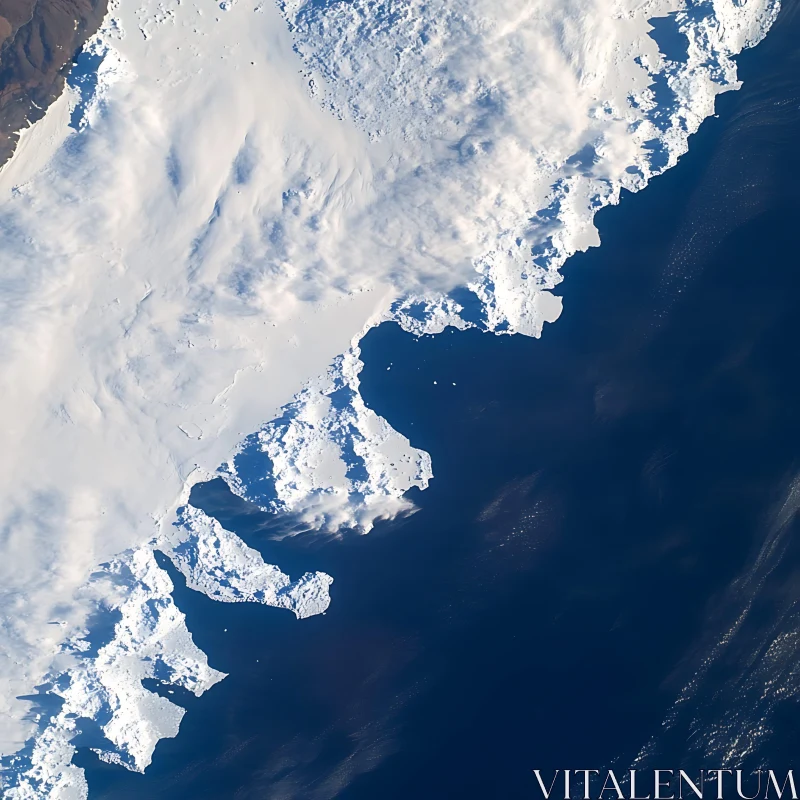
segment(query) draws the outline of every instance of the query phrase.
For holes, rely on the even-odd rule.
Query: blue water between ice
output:
[[[800,162],[797,148],[800,70],[788,65],[799,27],[795,15],[740,61],[746,89],[718,101],[719,118],[707,121],[679,166],[598,218],[603,246],[571,260],[564,272],[564,315],[537,340],[465,332],[415,339],[388,324],[364,339],[363,395],[368,404],[432,456],[435,478],[428,492],[412,494],[421,511],[406,521],[379,525],[371,535],[330,542],[308,537],[281,543],[266,538],[263,515],[245,509],[216,483],[198,489],[192,499],[295,577],[310,568],[333,574],[332,606],[326,615],[299,622],[288,613],[253,605],[224,605],[187,590],[175,572],[176,598],[197,643],[229,677],[201,698],[170,694],[189,709],[177,739],[161,741],[146,776],[129,774],[80,752],[94,798],[344,798],[348,800],[534,797],[533,768],[625,766],[659,726],[682,684],[681,662],[702,627],[706,605],[746,564],[766,510],[798,456],[800,392],[796,347],[800,337],[800,299],[795,238]]]

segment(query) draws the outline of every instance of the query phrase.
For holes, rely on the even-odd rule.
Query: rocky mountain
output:
[[[19,131],[41,118],[48,107],[61,93],[74,56],[88,38],[95,33],[106,11],[107,0],[0,0],[0,166],[13,155],[19,136]]]

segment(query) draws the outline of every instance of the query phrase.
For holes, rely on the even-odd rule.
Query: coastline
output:
[[[243,381],[239,379],[241,370],[237,369],[233,373],[232,383],[228,383],[227,386],[223,386],[222,390],[218,394],[214,395],[214,402],[216,405],[218,398],[223,398],[227,406],[229,396],[231,398],[238,397],[240,402],[244,404],[248,412],[265,414],[262,396],[257,399],[262,403],[256,408],[256,400],[254,397],[251,386],[249,392],[244,390],[242,386]],[[195,429],[185,423],[182,418],[181,425],[177,426],[181,433],[175,430],[171,430],[169,436],[164,441],[169,440],[170,445],[172,445],[172,452],[169,454],[174,456],[176,450],[186,456],[187,464],[190,457],[185,454],[190,454],[194,450],[196,453],[197,449],[193,444],[186,443],[180,436],[185,436],[191,439],[192,438],[187,432],[187,430],[193,432]],[[173,291],[173,287],[168,286],[160,297],[155,294],[151,300],[151,294],[148,288],[140,301],[136,303],[136,308],[133,317],[136,320],[142,307],[145,307],[145,316],[152,313],[153,306],[160,300],[162,303],[162,308],[171,301],[174,296],[169,293]],[[541,326],[542,321],[541,316],[535,307],[532,314],[528,308],[520,319],[522,319],[524,323],[523,327],[526,332],[532,332],[536,325]],[[247,378],[252,378],[256,384],[263,383],[265,386],[269,376],[254,375],[259,371],[256,370],[251,373],[245,370]],[[211,231],[208,235],[210,241],[214,242],[214,236],[213,232],[219,228],[213,228],[214,218],[213,214],[206,226],[206,232]],[[212,376],[205,374],[201,376],[210,384],[221,376],[219,375]],[[197,421],[192,421],[192,424],[202,431],[206,426],[205,419],[202,425]],[[148,367],[144,372],[144,378],[151,378],[154,371]],[[243,417],[240,413],[230,415],[235,418],[240,425],[242,423]],[[200,269],[200,264],[191,264],[190,276],[194,274],[191,270]],[[204,442],[199,449],[206,450],[205,455],[209,457],[205,442],[210,441],[204,438]],[[166,422],[159,426],[158,434],[166,431]],[[226,372],[232,367],[231,363],[227,363],[224,368],[219,371]],[[239,179],[237,171],[233,171],[236,185],[243,185],[240,183],[236,183]],[[144,415],[147,420],[152,415],[147,410]],[[180,440],[181,446],[174,445],[174,439]],[[158,491],[163,494],[163,485],[159,484]],[[434,323],[438,324],[442,319],[433,319]],[[206,467],[214,468],[215,464],[206,464]],[[170,520],[162,520],[166,525],[170,525]],[[216,349],[216,342],[213,347],[209,347],[209,350]],[[159,478],[153,478],[153,486],[155,486],[155,482]],[[233,435],[233,431],[226,431],[227,434]],[[139,509],[139,514],[142,510],[134,503],[132,504]],[[119,537],[119,531],[115,531],[115,535]],[[169,422],[174,421],[175,417],[171,417]],[[170,172],[170,181],[174,177]],[[572,246],[573,243],[567,245],[567,249]],[[207,269],[207,265],[203,265],[203,269]],[[112,545],[106,544],[105,546],[110,548]],[[149,278],[151,273],[146,271]],[[538,298],[540,293],[534,295]],[[200,377],[199,371],[196,377]],[[231,390],[227,387],[235,387]],[[200,436],[194,437],[199,440]],[[147,301],[147,305],[144,306],[145,301]],[[174,412],[180,416],[184,415]],[[295,194],[299,197],[299,192]],[[217,445],[218,449],[222,445]],[[143,491],[142,486],[139,491]],[[406,317],[400,317],[402,320]],[[176,179],[179,184],[181,182]],[[293,360],[289,357],[289,361]],[[181,404],[174,404],[178,406]],[[242,409],[235,409],[239,411]],[[91,465],[95,467],[98,465]],[[202,241],[206,241],[204,238]]]
[[[707,623],[696,611],[734,587],[766,535],[762,520],[784,491],[783,478],[791,465],[797,386],[787,368],[797,332],[791,241],[796,155],[791,155],[792,108],[770,92],[795,90],[774,79],[781,60],[770,48],[747,56],[744,93],[730,95],[694,141],[685,161],[646,190],[598,218],[604,247],[574,258],[563,291],[566,313],[541,341],[454,331],[419,339],[386,324],[363,339],[362,393],[367,403],[431,456],[437,473],[429,489],[412,497],[422,510],[404,521],[379,524],[369,536],[328,542],[309,537],[272,542],[268,517],[211,488],[195,501],[292,575],[319,568],[337,577],[328,614],[300,626],[261,607],[224,608],[179,587],[176,597],[210,662],[232,674],[218,687],[191,705],[180,737],[160,744],[145,776],[126,775],[80,755],[97,798],[196,796],[213,798],[236,792],[255,798],[270,790],[288,797],[363,799],[420,796],[531,796],[534,767],[563,768],[564,759],[627,768],[663,720],[706,651]],[[745,198],[708,228],[719,237],[676,278],[674,258],[719,198]],[[746,278],[760,246],[771,277],[755,301]],[[684,735],[662,741],[661,765],[704,756],[683,751]],[[759,705],[749,705],[742,726],[762,724]],[[714,172],[720,156],[747,169]],[[778,28],[776,50],[791,46],[791,26],[782,34]],[[765,200],[755,211],[739,185]],[[778,414],[758,386],[782,400]],[[721,620],[739,612],[735,604],[721,608]],[[741,155],[763,140],[758,159]],[[766,164],[781,164],[779,183]],[[566,701],[581,714],[563,713]]]

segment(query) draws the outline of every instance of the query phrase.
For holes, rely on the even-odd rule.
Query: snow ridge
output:
[[[169,534],[157,541],[128,553],[101,567],[85,589],[94,596],[98,610],[94,621],[80,636],[73,637],[61,647],[66,665],[39,688],[40,730],[23,752],[6,760],[2,780],[3,797],[15,800],[86,798],[89,790],[82,770],[70,764],[75,751],[73,740],[80,734],[92,736],[96,743],[92,749],[102,760],[142,773],[150,763],[158,740],[177,736],[185,710],[142,685],[148,679],[183,688],[199,696],[227,676],[209,666],[206,655],[195,646],[182,614],[172,598],[173,584],[167,572],[157,563],[156,550],[166,554],[183,574],[189,587],[221,602],[256,602],[292,611],[299,620],[325,611],[330,603],[329,588],[333,579],[323,573],[307,573],[294,583],[277,568],[264,563],[259,553],[198,510],[184,505]],[[108,643],[93,641],[111,620],[114,624]],[[54,698],[61,707],[48,717]]]
[[[329,588],[334,579],[323,573],[307,573],[293,582],[275,566],[266,564],[258,551],[247,546],[239,537],[223,528],[218,522],[199,510],[187,505],[178,510],[172,547],[164,550],[184,576],[188,587],[220,602],[255,602],[292,611],[300,620],[326,611],[330,603]],[[162,540],[161,547],[168,543]]]
[[[61,650],[72,664],[60,674],[52,676],[47,692],[63,701],[60,710],[46,722],[27,755],[11,758],[10,773],[17,773],[18,781],[6,779],[4,798],[18,798],[83,796],[87,790],[82,771],[69,764],[75,749],[70,741],[92,721],[103,733],[95,752],[103,759],[142,772],[149,763],[158,739],[175,736],[185,710],[143,687],[142,681],[148,678],[179,686],[198,696],[225,676],[208,666],[206,655],[194,645],[183,615],[171,597],[173,585],[167,573],[159,567],[151,548],[142,548],[103,566],[88,589],[98,594],[100,618],[116,619],[111,640],[98,648],[91,641],[91,631],[69,640]]]
[[[362,0],[321,3],[314,0],[282,0],[279,4],[307,70],[310,92],[337,117],[354,122],[374,139],[389,138],[400,148],[439,140],[448,141],[456,156],[420,165],[428,181],[446,183],[436,168],[449,170],[475,204],[470,226],[486,249],[472,263],[476,274],[463,281],[483,305],[482,325],[486,330],[539,336],[544,322],[554,321],[561,312],[560,300],[547,293],[563,279],[559,271],[571,254],[600,244],[593,217],[604,206],[619,203],[621,190],[639,191],[655,176],[675,165],[703,120],[713,114],[716,95],[739,87],[734,56],[764,38],[778,13],[780,0],[693,0],[683,3],[618,1],[605,29],[582,30],[571,18],[579,3],[544,0],[521,16],[513,0]],[[670,59],[655,49],[645,30],[632,44],[628,27],[644,8],[653,17],[667,16],[677,36],[686,38],[686,53]],[[576,113],[543,105],[543,83],[565,83]],[[477,166],[500,177],[496,184],[482,183],[473,189],[466,175]],[[564,62],[565,37],[576,52],[571,62]],[[446,303],[446,295],[430,294],[431,307]],[[555,20],[571,20],[563,31]],[[520,180],[508,171],[513,163]]]
[[[291,515],[303,528],[334,532],[346,527],[368,533],[376,521],[410,512],[414,507],[404,495],[411,487],[426,489],[432,476],[431,460],[427,453],[415,448],[384,419],[366,406],[359,392],[359,374],[363,367],[358,347],[355,343],[348,352],[336,359],[325,375],[312,382],[281,410],[280,415],[246,438],[231,459],[221,469],[221,474],[235,494],[267,511]]]

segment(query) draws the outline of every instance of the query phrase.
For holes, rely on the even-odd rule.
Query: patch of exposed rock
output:
[[[107,0],[0,0],[0,165],[4,164],[12,155],[19,139],[19,132],[42,117],[48,107],[63,91],[66,78],[75,56],[89,37],[96,32],[106,12]]]

